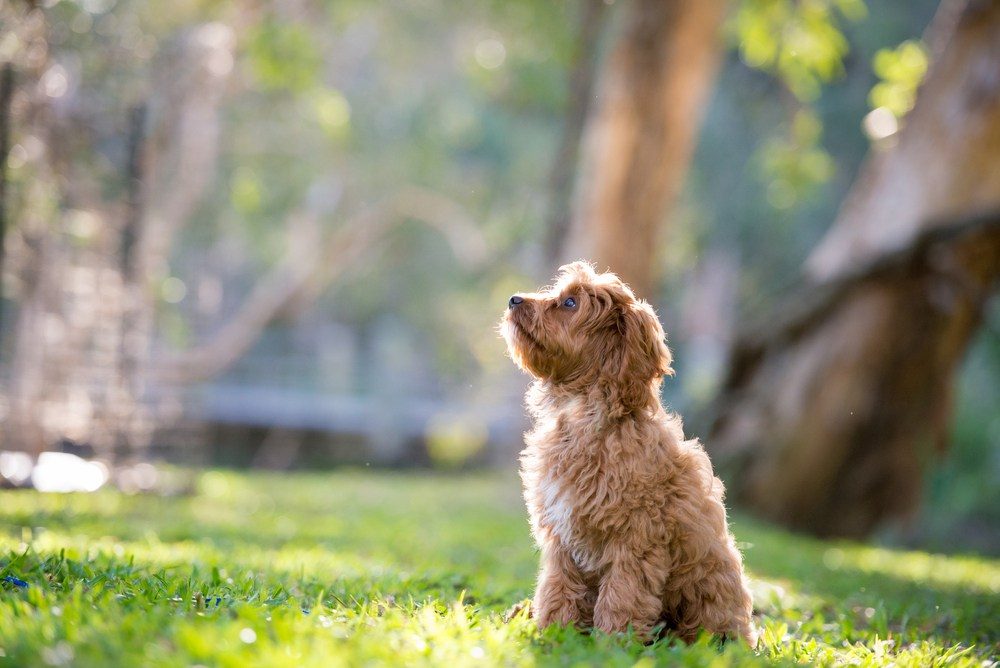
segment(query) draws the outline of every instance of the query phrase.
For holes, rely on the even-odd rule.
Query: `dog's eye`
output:
[[[575,298],[569,297],[563,301],[563,306],[570,309],[575,308],[576,304]]]

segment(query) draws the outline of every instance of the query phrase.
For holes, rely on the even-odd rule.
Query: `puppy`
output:
[[[685,440],[680,419],[664,411],[659,392],[663,375],[673,373],[664,332],[653,310],[612,273],[597,274],[587,263],[577,262],[562,267],[553,288],[512,296],[499,327],[515,363],[536,379],[525,397],[534,424],[521,455],[521,476],[533,534],[541,550],[541,567],[531,609],[539,627],[571,623],[612,633],[631,629],[647,640],[657,624],[690,643],[701,629],[756,645],[756,632],[751,623],[752,604],[739,553],[728,530],[722,484],[698,440]]]

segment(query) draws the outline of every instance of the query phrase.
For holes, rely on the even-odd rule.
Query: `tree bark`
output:
[[[570,76],[567,112],[560,143],[551,169],[549,187],[551,198],[546,228],[545,258],[550,265],[558,262],[559,256],[570,228],[572,189],[578,161],[581,140],[592,103],[594,85],[599,57],[599,43],[608,4],[603,0],[583,0],[578,34]]]
[[[142,353],[150,344],[142,345],[143,333],[139,328],[144,312],[141,308],[142,277],[137,274],[134,252],[142,221],[142,190],[144,162],[143,157],[146,134],[146,105],[136,105],[131,111],[128,125],[129,129],[125,174],[127,198],[118,249],[121,290],[119,348],[118,352],[117,397],[110,409],[114,435],[114,452],[119,453],[133,453],[137,446],[144,443],[136,437],[135,423],[142,424],[142,387],[139,376]]]
[[[735,347],[708,447],[728,475],[730,495],[766,517],[820,535],[863,536],[887,520],[906,520],[918,507],[924,466],[935,445],[943,449],[947,438],[955,372],[981,320],[983,307],[1000,273],[1000,2],[944,2],[929,31],[935,60],[895,146],[869,157],[833,226],[808,260],[804,290],[768,317],[767,324],[741,337]]]
[[[680,190],[695,145],[704,110],[723,51],[720,30],[726,7],[725,0],[633,0],[628,6],[624,31],[615,45],[601,76],[598,105],[585,130],[580,174],[576,186],[573,224],[562,259],[586,258],[619,273],[640,295],[651,296],[656,289],[658,248],[665,215]]]
[[[5,244],[7,225],[7,161],[10,150],[10,129],[11,101],[14,90],[14,69],[12,63],[6,62],[0,69],[0,349],[2,349],[3,319],[3,307],[2,302],[5,296],[5,292],[3,288],[3,274],[5,254]]]
[[[1000,88],[1000,3],[990,0],[944,1],[928,33],[933,66],[919,92],[919,102],[905,119],[906,127],[890,150],[874,150],[864,165],[833,226],[807,259],[806,270],[813,279],[825,280],[884,251],[903,246],[927,225],[946,225],[972,212],[989,210],[996,204],[1000,191],[998,99]]]

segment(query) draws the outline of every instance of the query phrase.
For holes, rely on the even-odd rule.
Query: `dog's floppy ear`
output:
[[[620,338],[615,381],[621,408],[626,412],[650,406],[655,398],[651,390],[651,384],[661,379],[663,375],[673,375],[672,356],[666,344],[664,331],[655,313],[646,301],[618,304],[617,325]]]

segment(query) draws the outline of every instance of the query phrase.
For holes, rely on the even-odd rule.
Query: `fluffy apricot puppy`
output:
[[[740,556],[728,529],[721,481],[715,477],[709,460],[698,440],[685,440],[680,419],[664,410],[659,391],[663,375],[673,373],[664,333],[655,312],[612,273],[597,274],[589,264],[577,262],[562,267],[553,288],[512,296],[499,328],[517,365],[536,379],[525,398],[534,423],[521,456],[521,475],[533,533],[541,551],[541,566],[531,610],[539,626],[570,623],[617,633],[630,627],[643,638],[659,623],[688,642],[702,629],[757,644],[751,620],[752,607]]]

